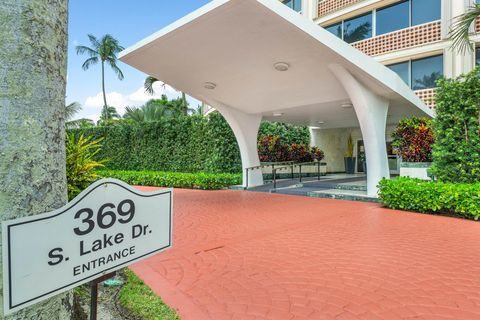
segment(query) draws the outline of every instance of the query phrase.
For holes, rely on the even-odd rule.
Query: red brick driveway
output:
[[[373,204],[236,191],[197,191],[175,190],[174,203],[174,248],[135,265],[131,268],[171,306],[177,309],[184,320],[220,319],[393,319],[480,319],[480,223],[451,218],[392,211]]]

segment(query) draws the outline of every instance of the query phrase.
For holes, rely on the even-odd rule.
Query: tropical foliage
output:
[[[379,185],[379,196],[385,206],[390,208],[427,213],[446,214],[460,215],[466,218],[478,220],[480,217],[480,183],[471,184],[432,182],[402,177],[394,180],[382,180]]]
[[[401,120],[393,132],[392,135],[393,140],[392,145],[394,153],[401,157],[403,161],[410,162],[432,162],[432,147],[435,140],[431,120],[427,118],[419,117],[412,117]]]
[[[124,48],[119,43],[119,41],[109,34],[105,35],[100,39],[98,39],[94,36],[89,34],[88,36],[91,47],[81,45],[76,47],[77,54],[86,55],[89,57],[85,60],[82,66],[83,70],[87,70],[92,66],[100,62],[101,66],[102,88],[104,104],[102,114],[105,118],[104,121],[112,120],[114,118],[107,118],[112,114],[107,111],[108,107],[105,88],[105,64],[107,64],[116,74],[119,80],[123,80],[124,76],[117,64],[117,56]]]
[[[100,118],[97,124],[100,126],[104,126],[114,124],[119,122],[117,121],[121,119],[121,117],[114,106],[109,106],[103,108],[101,113]]]
[[[472,6],[468,12],[458,18],[453,27],[450,33],[450,37],[453,41],[452,47],[457,49],[462,53],[466,51],[466,50],[473,51],[474,45],[470,38],[470,29],[472,25],[480,15],[480,4],[477,3]]]
[[[181,98],[170,100],[164,95],[162,95],[161,99],[152,99],[140,107],[126,107],[126,111],[123,117],[123,119],[138,123],[157,121],[164,119],[186,116],[185,112],[193,114],[199,114],[194,110],[189,108],[185,109]]]
[[[185,93],[181,91],[181,98],[177,99],[178,100],[173,100],[175,104],[174,109],[175,107],[178,111],[179,109],[183,115],[188,115],[189,112],[195,112],[195,110],[190,108],[189,108]],[[145,79],[144,86],[145,90],[148,94],[153,95],[155,92],[153,86],[156,83],[161,81],[156,78],[151,76],[149,76]],[[162,82],[162,86],[165,88],[166,84]]]
[[[434,128],[436,136],[436,141],[433,148],[433,163],[432,172],[440,181],[473,183],[480,182],[480,70],[478,68],[467,75],[463,75],[456,79],[443,79],[439,81],[436,96],[436,117],[434,121]]]
[[[106,160],[95,160],[96,155],[100,152],[101,148],[100,143],[102,139],[97,139],[85,138],[82,133],[76,140],[74,134],[69,133],[66,137],[66,168],[68,187],[68,195],[69,199],[73,198],[84,189],[98,178],[96,171],[97,168],[102,167]]]
[[[324,153],[317,147],[310,148],[306,145],[302,143],[293,143],[289,145],[282,142],[282,137],[270,135],[260,136],[258,143],[258,149],[259,157],[261,162],[283,162],[292,161],[298,163],[311,162],[315,160],[321,161],[324,157]]]

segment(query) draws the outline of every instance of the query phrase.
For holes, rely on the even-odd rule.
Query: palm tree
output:
[[[158,121],[165,118],[170,118],[175,116],[175,111],[169,106],[169,102],[166,96],[162,95],[162,99],[153,99],[147,102],[146,104],[139,108],[135,107],[126,107],[125,109],[126,111],[123,118],[127,120],[131,120],[137,123],[142,123],[147,122]]]
[[[0,137],[0,220],[16,219],[58,209],[67,203],[67,184],[65,170],[65,142],[59,138],[64,136],[64,122],[67,55],[67,34],[68,0],[51,1],[39,0],[20,1],[12,0],[1,0],[0,5],[0,35],[0,80],[1,86]],[[11,316],[4,317],[2,312],[1,319],[72,319],[73,294],[69,291],[17,312]],[[1,289],[0,300],[9,293]],[[35,106],[35,112],[30,106]],[[32,282],[32,286],[39,285]]]
[[[76,46],[76,50],[77,54],[85,54],[90,57],[86,60],[85,60],[82,66],[82,70],[88,70],[91,66],[101,62],[102,72],[102,88],[104,104],[104,109],[106,110],[108,106],[106,98],[105,83],[105,62],[110,66],[117,76],[119,80],[123,80],[124,76],[117,64],[117,54],[124,49],[115,38],[108,34],[103,36],[99,41],[95,36],[89,34],[88,37],[92,47],[82,46]],[[108,116],[108,112],[101,112]]]
[[[73,102],[65,106],[65,125],[66,129],[71,129],[76,128],[79,126],[80,120],[73,120],[73,119],[78,112],[82,109],[81,105],[77,102]]]
[[[474,4],[469,11],[457,18],[457,20],[452,29],[450,33],[450,37],[453,41],[452,48],[457,49],[464,54],[466,50],[473,51],[474,45],[470,39],[470,27],[476,20],[480,15],[480,4]]]
[[[84,118],[76,120],[77,126],[79,128],[85,129],[88,128],[94,127],[95,125],[94,121],[90,119]]]
[[[153,95],[154,91],[153,87],[154,83],[158,82],[160,81],[156,78],[151,76],[149,76],[145,79],[144,86],[145,90],[148,94]],[[181,92],[182,96],[181,101],[183,105],[184,115],[188,115],[188,110],[192,110],[188,108],[188,103],[186,98],[186,94],[183,92]],[[164,87],[165,89],[166,84],[162,82],[162,87]]]
[[[111,106],[107,106],[107,107],[102,109],[102,114],[101,112],[100,118],[97,124],[100,125],[107,125],[111,124],[115,122],[115,120],[119,120],[121,117],[118,113],[115,107]]]

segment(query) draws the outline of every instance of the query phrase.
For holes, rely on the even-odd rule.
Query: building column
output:
[[[261,169],[253,170],[249,170],[247,178],[246,168],[260,166],[260,162],[258,154],[257,143],[258,132],[262,118],[262,114],[248,114],[240,111],[228,106],[222,105],[216,105],[215,107],[227,121],[233,131],[240,149],[243,172],[243,186],[246,187],[248,181],[248,187],[258,186],[263,184],[263,178]]]
[[[336,64],[331,64],[329,68],[348,94],[353,105],[360,125],[364,142],[367,167],[367,194],[373,196],[378,194],[378,182],[384,178],[390,179],[390,174],[389,170],[385,136],[386,128],[386,123],[389,104],[388,100],[376,95],[367,88],[361,83],[347,70],[343,66]]]

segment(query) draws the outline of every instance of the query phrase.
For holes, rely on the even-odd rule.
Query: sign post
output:
[[[65,206],[53,212],[2,222],[4,282],[4,306],[5,314],[9,314],[85,283],[102,277],[137,261],[169,248],[172,243],[172,201],[173,193],[170,188],[148,193],[141,192],[118,180],[112,179],[103,179],[93,184]]]

